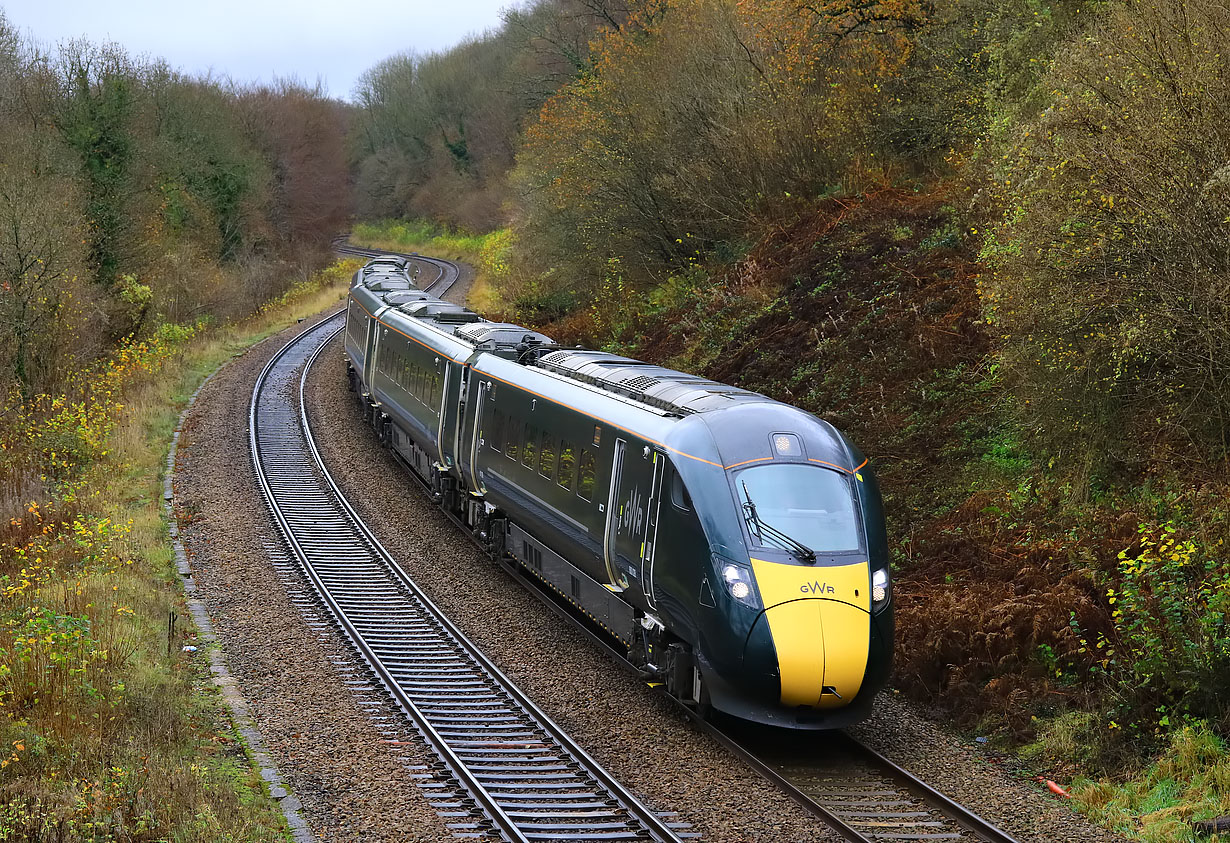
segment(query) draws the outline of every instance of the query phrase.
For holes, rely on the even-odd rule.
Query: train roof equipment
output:
[[[425,299],[398,306],[397,310],[407,315],[421,319],[431,320],[441,325],[451,324],[455,325],[482,321],[482,317],[477,313],[463,306],[437,299]]]
[[[409,262],[405,257],[390,255],[374,257],[364,265],[361,270],[364,275],[370,274],[380,271],[386,271],[390,268],[403,271],[408,270]]]
[[[764,395],[633,359],[603,352],[581,349],[566,349],[549,353],[537,361],[537,365],[545,369],[616,394],[622,395],[677,416],[683,416],[723,409],[745,403],[772,402]]]
[[[428,293],[416,288],[412,288],[408,290],[391,292],[382,296],[384,303],[391,306],[405,305],[424,300],[434,300],[435,297]]]

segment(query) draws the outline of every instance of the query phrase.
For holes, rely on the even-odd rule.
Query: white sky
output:
[[[322,78],[330,95],[348,100],[361,73],[382,59],[412,49],[424,52],[445,49],[467,36],[498,26],[500,9],[514,4],[512,0],[299,0],[63,0],[0,0],[0,5],[12,26],[47,47],[82,35],[97,43],[113,41],[123,45],[131,55],[165,59],[173,67],[196,76],[208,71],[243,82],[271,81],[276,77],[295,77],[310,84]]]

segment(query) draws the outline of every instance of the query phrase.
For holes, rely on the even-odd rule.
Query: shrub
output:
[[[1089,475],[1115,463],[1132,465],[1150,453],[1160,439],[1173,442],[1175,455],[1197,466],[1230,456],[1230,252],[1230,170],[1226,163],[1225,127],[1230,121],[1230,8],[1216,0],[1144,0],[1112,3],[1088,36],[1074,41],[1057,56],[1038,96],[1044,101],[1036,119],[1003,127],[1008,138],[994,187],[1004,205],[1003,216],[986,241],[982,257],[993,266],[982,287],[988,313],[1006,340],[1004,357],[1032,429],[1067,470]]]
[[[1106,593],[1112,612],[1113,632],[1098,636],[1093,646],[1100,652],[1099,666],[1122,685],[1121,699],[1133,700],[1164,727],[1174,710],[1204,716],[1224,716],[1230,683],[1230,567],[1194,539],[1182,536],[1172,522],[1159,526],[1141,525],[1136,546],[1118,553],[1118,571]]]

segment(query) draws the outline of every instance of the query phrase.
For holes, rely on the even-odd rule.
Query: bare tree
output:
[[[78,183],[63,171],[67,162],[57,154],[57,138],[47,133],[38,134],[0,129],[0,345],[4,355],[5,371],[17,385],[23,400],[55,380],[57,358],[63,354],[63,344],[51,336],[79,278],[84,276],[85,225],[80,212],[82,198]],[[63,325],[64,331],[71,336],[73,325]]]

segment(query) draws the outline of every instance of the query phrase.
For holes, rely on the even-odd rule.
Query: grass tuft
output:
[[[1203,722],[1197,721],[1181,727],[1172,734],[1167,748],[1156,761],[1126,783],[1101,780],[1078,779],[1069,790],[1080,808],[1105,825],[1138,840],[1174,843],[1218,838],[1196,837],[1192,830],[1192,821],[1212,819],[1230,814],[1230,759],[1224,742]]]

